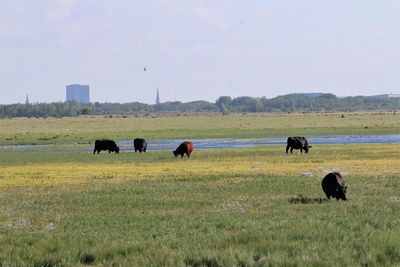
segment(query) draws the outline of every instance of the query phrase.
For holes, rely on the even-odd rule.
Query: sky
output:
[[[214,102],[219,96],[228,95],[232,97],[249,96],[271,98],[280,95],[298,92],[329,92],[341,96],[369,95],[389,93],[400,93],[400,1],[396,0],[230,0],[208,1],[183,0],[0,0],[0,104],[23,103],[27,93],[31,102],[44,102],[65,101],[65,87],[69,84],[89,84],[91,102],[133,102],[154,103],[159,88],[161,101],[187,101],[204,100]]]

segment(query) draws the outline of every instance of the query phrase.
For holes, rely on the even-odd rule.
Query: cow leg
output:
[[[290,149],[290,153],[292,154],[293,148],[292,146]]]
[[[142,149],[139,149],[139,152],[142,153]]]
[[[190,157],[190,153],[187,153],[187,157],[189,158]]]
[[[326,195],[329,200],[331,196],[328,194],[326,194]]]
[[[300,147],[301,155],[303,150],[302,148],[301,148]]]
[[[110,149],[109,151],[109,155],[111,153]]]
[[[290,146],[287,146],[286,149],[286,154],[288,154],[288,149],[289,151]]]
[[[97,150],[97,154],[99,154],[100,150]]]
[[[143,152],[146,152],[146,148],[145,149],[144,147]]]
[[[97,153],[96,152],[96,149],[94,149],[93,154]]]
[[[182,153],[181,156],[182,159],[184,157],[184,153]]]

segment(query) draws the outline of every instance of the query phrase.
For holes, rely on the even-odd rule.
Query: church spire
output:
[[[156,105],[159,105],[160,104],[160,100],[159,91],[157,88],[156,102]]]
[[[26,98],[25,104],[30,104],[28,96],[28,95],[27,93]]]

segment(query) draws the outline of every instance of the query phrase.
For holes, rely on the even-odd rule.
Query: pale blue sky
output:
[[[65,85],[73,83],[90,84],[92,102],[138,102],[154,103],[158,87],[162,101],[214,100],[220,96],[264,96],[268,98],[294,92],[331,92],[340,96],[349,95],[368,95],[386,93],[400,93],[400,0],[298,0],[255,1],[243,0],[197,1],[137,0],[0,0],[0,103],[24,102],[27,92],[31,101],[40,102],[65,101]]]

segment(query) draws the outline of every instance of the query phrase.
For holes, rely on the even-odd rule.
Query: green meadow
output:
[[[108,138],[116,140],[128,140],[140,136],[150,139],[183,139],[206,138],[258,138],[300,135],[308,136],[315,135],[361,134],[365,135],[386,134],[392,134],[400,132],[400,114],[393,112],[361,112],[359,113],[307,113],[273,114],[263,113],[231,114],[225,115],[209,113],[205,114],[195,114],[191,113],[185,114],[147,114],[135,116],[90,116],[74,118],[17,118],[0,120],[0,145],[17,144],[87,144],[98,138]]]
[[[174,158],[170,151],[92,155],[90,152],[47,150],[39,152],[14,152],[0,149],[0,261],[2,266],[396,266],[400,265],[400,145],[335,145],[313,146],[309,153],[301,155],[298,150],[286,156],[284,145],[241,149],[195,150],[189,159]],[[115,118],[33,119],[14,119],[0,120],[1,144],[46,143],[50,140],[38,140],[44,136],[55,139],[54,144],[73,145],[78,140],[90,147],[93,139],[101,136],[117,139],[133,138],[137,135],[155,138],[240,137],[282,136],[289,133],[307,133],[314,135],[329,133],[345,134],[349,131],[375,133],[399,133],[399,115],[389,113],[340,114],[222,115],[203,115]],[[330,170],[343,173],[348,185],[348,201],[326,200],[321,187],[321,180]],[[183,137],[181,132],[193,135]],[[217,134],[211,129],[221,129]]]

